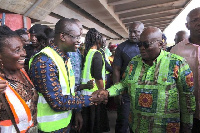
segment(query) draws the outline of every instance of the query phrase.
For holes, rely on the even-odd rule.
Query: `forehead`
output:
[[[80,29],[79,25],[75,24],[72,24],[68,25],[62,29],[66,29],[63,31],[67,32],[72,33],[80,34],[81,28]]]
[[[138,30],[139,30],[140,26],[139,24],[133,24],[129,26],[129,31]]]
[[[161,40],[162,36],[162,34],[159,34],[156,32],[145,31],[147,32],[143,32],[140,37],[140,41],[147,41],[148,42],[156,40]]]
[[[18,37],[10,37],[12,38],[8,38],[6,39],[6,43],[5,47],[9,47],[12,48],[19,47],[17,46],[23,45],[23,44],[20,38]]]

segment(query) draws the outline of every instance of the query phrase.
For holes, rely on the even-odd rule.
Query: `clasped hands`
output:
[[[91,94],[92,98],[91,96],[90,101],[94,103],[96,105],[102,103],[106,104],[108,102],[108,98],[109,94],[107,90],[101,89],[100,89],[96,91]]]

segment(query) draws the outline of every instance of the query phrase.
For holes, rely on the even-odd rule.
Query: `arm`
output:
[[[193,94],[194,89],[193,84],[193,74],[189,67],[189,65],[184,61],[180,64],[180,68],[178,74],[177,83],[177,87],[179,91],[179,100],[180,104],[181,120],[181,129],[184,131],[189,132],[187,133],[191,132],[191,130],[193,122],[193,116],[195,109],[195,98]]]
[[[120,82],[120,71],[121,67],[119,66],[117,66],[113,64],[113,78],[112,76],[113,80],[113,83],[117,83]]]
[[[113,82],[114,84],[119,82],[120,80],[120,71],[123,61],[121,55],[122,53],[119,47],[116,49],[116,50],[113,63]]]
[[[91,103],[89,99],[92,97],[90,96],[84,96],[80,94],[76,93],[76,95],[75,97],[71,95],[63,95],[62,93],[62,89],[59,80],[58,75],[59,77],[57,68],[55,64],[51,59],[44,55],[40,56],[37,56],[32,63],[30,71],[30,76],[38,92],[42,93],[42,94],[49,105],[52,109],[56,111],[60,111],[76,109],[80,109],[84,106],[89,106]]]
[[[102,75],[102,68],[104,64],[103,65],[103,61],[101,53],[97,52],[96,52],[93,57],[92,61],[91,72],[92,77],[95,79],[95,82],[99,90],[100,89],[104,89],[104,85]]]

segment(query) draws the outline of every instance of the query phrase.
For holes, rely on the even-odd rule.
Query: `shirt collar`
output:
[[[67,53],[65,54],[58,48],[59,47],[53,44],[51,44],[50,47],[54,49],[64,60],[68,60],[69,58],[69,54]]]
[[[163,50],[162,49],[158,57],[153,61],[153,65],[157,64],[163,57],[165,54],[164,55],[165,51]],[[142,60],[145,65],[149,65],[147,64]]]

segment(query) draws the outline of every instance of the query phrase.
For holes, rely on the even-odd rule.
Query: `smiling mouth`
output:
[[[24,64],[25,62],[25,58],[23,59],[19,59],[17,62],[21,64]]]

